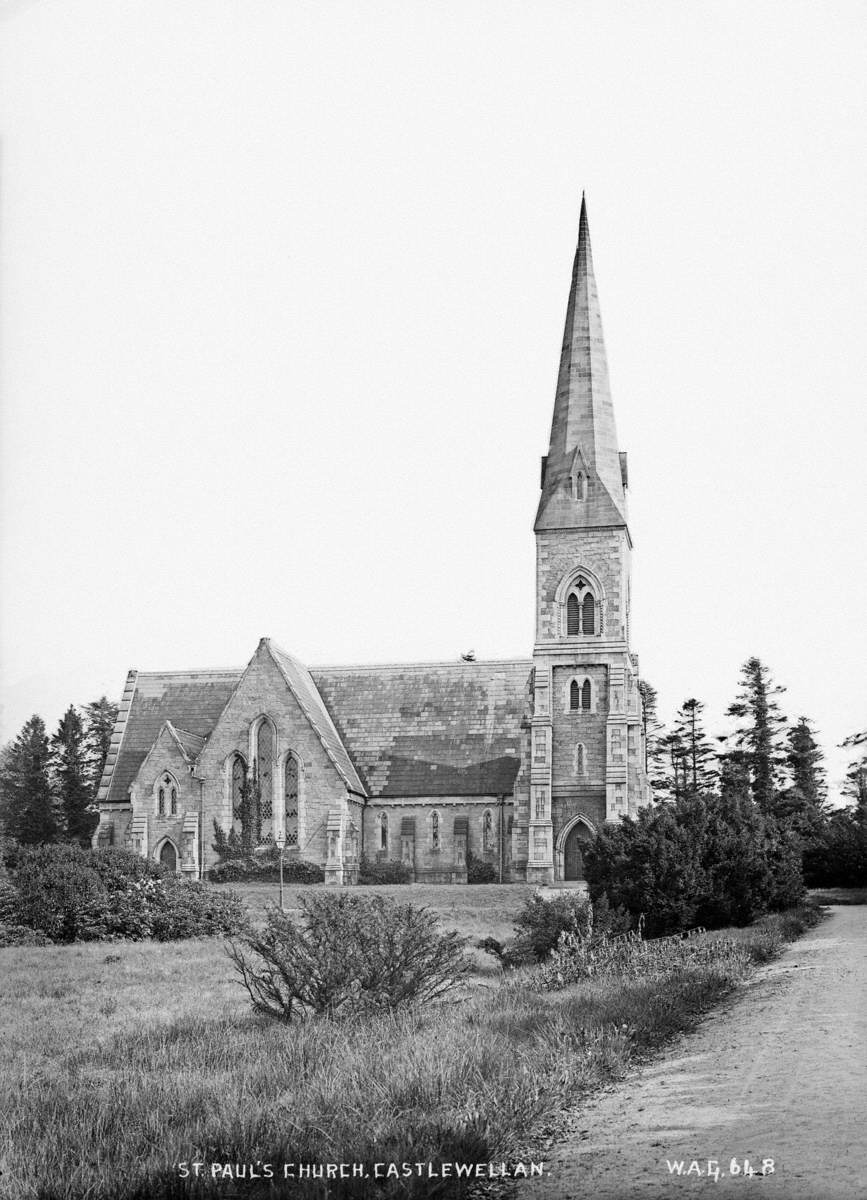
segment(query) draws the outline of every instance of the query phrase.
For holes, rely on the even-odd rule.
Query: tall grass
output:
[[[633,1058],[684,1027],[749,972],[752,964],[783,937],[782,921],[775,917],[733,937],[699,938],[702,960],[685,969],[682,961],[644,976],[632,969],[612,970],[560,991],[540,991],[531,972],[514,976],[459,1003],[358,1020],[311,1020],[287,1027],[244,1012],[182,1017],[119,1031],[103,1045],[92,1044],[53,1059],[31,1060],[2,1094],[1,1188],[10,1200],[165,1200],[178,1196],[303,1195],[311,1200],[399,1195],[412,1197],[460,1194],[460,1184],[415,1177],[382,1183],[361,1178],[282,1185],[276,1194],[267,1181],[232,1186],[221,1180],[181,1180],[178,1163],[307,1163],[500,1162],[526,1143],[548,1118],[603,1082],[619,1077]]]

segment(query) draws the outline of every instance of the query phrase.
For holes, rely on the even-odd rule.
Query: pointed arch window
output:
[[[271,721],[264,717],[259,724],[256,735],[256,771],[259,794],[259,811],[261,822],[270,822],[273,815],[273,788],[275,745],[275,732]]]
[[[380,816],[380,850],[386,852],[388,849],[388,818],[386,813],[382,812]]]
[[[572,637],[597,635],[602,632],[602,608],[598,593],[598,587],[580,574],[574,581],[561,585],[563,589],[558,598],[558,603],[566,608],[563,616],[565,636]]]
[[[590,679],[585,679],[581,691],[581,706],[583,710],[590,711],[592,704],[592,689]]]
[[[578,776],[585,776],[587,773],[586,749],[583,743],[576,744],[574,759],[575,765],[575,774]]]
[[[232,817],[234,821],[240,820],[242,815],[243,793],[247,775],[247,766],[243,757],[239,754],[235,754],[231,764],[231,787]]]
[[[595,611],[596,607],[594,598],[592,593],[588,591],[585,593],[582,604],[582,632],[586,635],[591,635],[595,633]]]
[[[290,752],[285,759],[283,778],[284,788],[284,831],[287,846],[293,847],[298,845],[299,781],[298,759]]]
[[[493,820],[491,810],[486,810],[483,817],[482,841],[484,851],[491,851],[494,845],[493,828]]]
[[[580,710],[581,706],[581,689],[577,680],[572,680],[570,684],[570,688],[569,707],[570,711]]]
[[[440,849],[440,820],[439,813],[435,811],[431,815],[431,842],[432,848],[435,852]]]
[[[178,816],[179,790],[177,781],[170,772],[164,772],[158,779],[155,785],[155,807],[156,815],[160,817],[174,817]]]

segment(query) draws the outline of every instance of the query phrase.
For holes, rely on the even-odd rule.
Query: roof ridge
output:
[[[494,659],[452,660],[418,660],[411,662],[384,662],[337,664],[333,663],[318,663],[309,665],[307,669],[311,672],[315,671],[364,670],[374,670],[386,668],[413,668],[448,667],[467,668],[496,665],[534,665],[531,657],[521,658]]]

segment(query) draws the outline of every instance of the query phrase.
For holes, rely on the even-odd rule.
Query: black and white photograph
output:
[[[850,0],[0,0],[0,1200],[678,1200],[859,1200],[867,1191],[867,337],[867,3]]]

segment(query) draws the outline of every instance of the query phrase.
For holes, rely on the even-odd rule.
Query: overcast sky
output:
[[[634,556],[634,647],[668,717],[688,695],[706,700],[710,727],[720,729],[744,659],[758,654],[786,687],[786,713],[812,717],[838,780],[846,757],[833,746],[867,723],[865,284],[865,3],[664,3],[222,0],[23,0],[2,4],[2,567],[3,741],[35,710],[53,727],[65,705],[121,693],[127,670],[242,666],[265,634],[310,664],[531,655],[533,639],[534,518],[541,455],[546,451],[581,193],[585,188],[621,447],[628,451]]]

